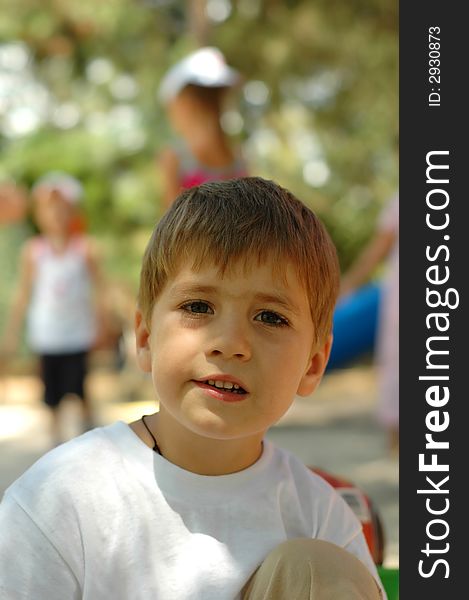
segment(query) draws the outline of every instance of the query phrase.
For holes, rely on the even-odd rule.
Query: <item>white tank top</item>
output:
[[[94,341],[96,333],[95,313],[93,303],[90,275],[85,256],[85,240],[79,237],[73,238],[63,253],[56,253],[46,239],[40,237],[33,241],[33,253],[34,271],[32,297],[30,302],[27,325],[28,340],[31,348],[36,352],[44,354],[54,354],[76,352],[90,349]]]

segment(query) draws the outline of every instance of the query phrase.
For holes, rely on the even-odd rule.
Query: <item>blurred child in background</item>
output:
[[[40,233],[24,244],[21,254],[19,281],[5,333],[2,348],[5,355],[16,351],[20,337],[20,331],[24,317],[27,312],[27,340],[31,350],[39,356],[41,377],[44,385],[44,402],[51,410],[51,433],[54,444],[59,443],[62,439],[58,409],[62,398],[67,394],[75,394],[81,401],[83,429],[89,429],[92,425],[91,407],[85,389],[88,354],[98,339],[98,322],[103,323],[101,314],[98,319],[96,293],[101,283],[101,278],[94,241],[76,230],[79,219],[77,207],[82,195],[82,187],[78,181],[64,173],[48,173],[32,189],[33,216]]]
[[[217,48],[207,47],[193,52],[171,68],[164,77],[159,90],[159,97],[164,104],[172,127],[179,138],[175,145],[163,151],[159,161],[164,177],[164,188],[163,199],[165,208],[169,207],[180,191],[208,181],[228,179],[246,175],[246,168],[238,150],[233,148],[231,142],[221,126],[221,120],[223,104],[227,91],[240,82],[240,74],[226,64],[223,54]]]
[[[390,451],[397,454],[399,446],[399,197],[396,193],[387,204],[381,214],[374,234],[354,263],[342,278],[341,295],[350,293],[367,280],[377,266],[387,260],[378,325],[376,359],[378,371],[378,399],[377,416],[379,421],[388,431]]]

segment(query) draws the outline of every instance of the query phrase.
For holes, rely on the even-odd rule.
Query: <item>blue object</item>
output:
[[[362,287],[339,301],[334,312],[333,323],[333,331],[334,339],[327,370],[346,366],[349,362],[374,349],[378,319],[378,314],[381,295],[381,287],[377,284],[373,283]]]

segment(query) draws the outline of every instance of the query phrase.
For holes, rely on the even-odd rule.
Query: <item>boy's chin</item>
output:
[[[229,416],[217,414],[206,408],[200,408],[192,411],[185,417],[183,425],[197,435],[208,439],[224,441],[249,438],[255,436],[265,433],[268,427],[263,427],[262,424],[255,425],[251,419],[240,419],[239,415],[233,416]]]

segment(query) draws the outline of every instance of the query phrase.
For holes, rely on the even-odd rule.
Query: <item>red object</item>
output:
[[[193,170],[182,175],[182,188],[186,190],[204,183],[216,180],[227,180],[239,177],[245,177],[247,174],[245,170],[240,168],[233,170],[227,170],[226,172],[222,172],[218,174],[214,173],[206,172],[202,169],[198,170]]]
[[[328,482],[342,497],[362,523],[364,535],[366,540],[372,557],[376,565],[382,565],[384,557],[384,533],[381,519],[377,510],[369,497],[355,485],[346,479],[333,475],[321,469],[314,467],[309,467],[312,471],[320,476]]]
[[[69,229],[69,233],[72,235],[80,235],[85,233],[87,228],[86,223],[84,216],[80,213],[76,212],[73,216],[70,222]]]

